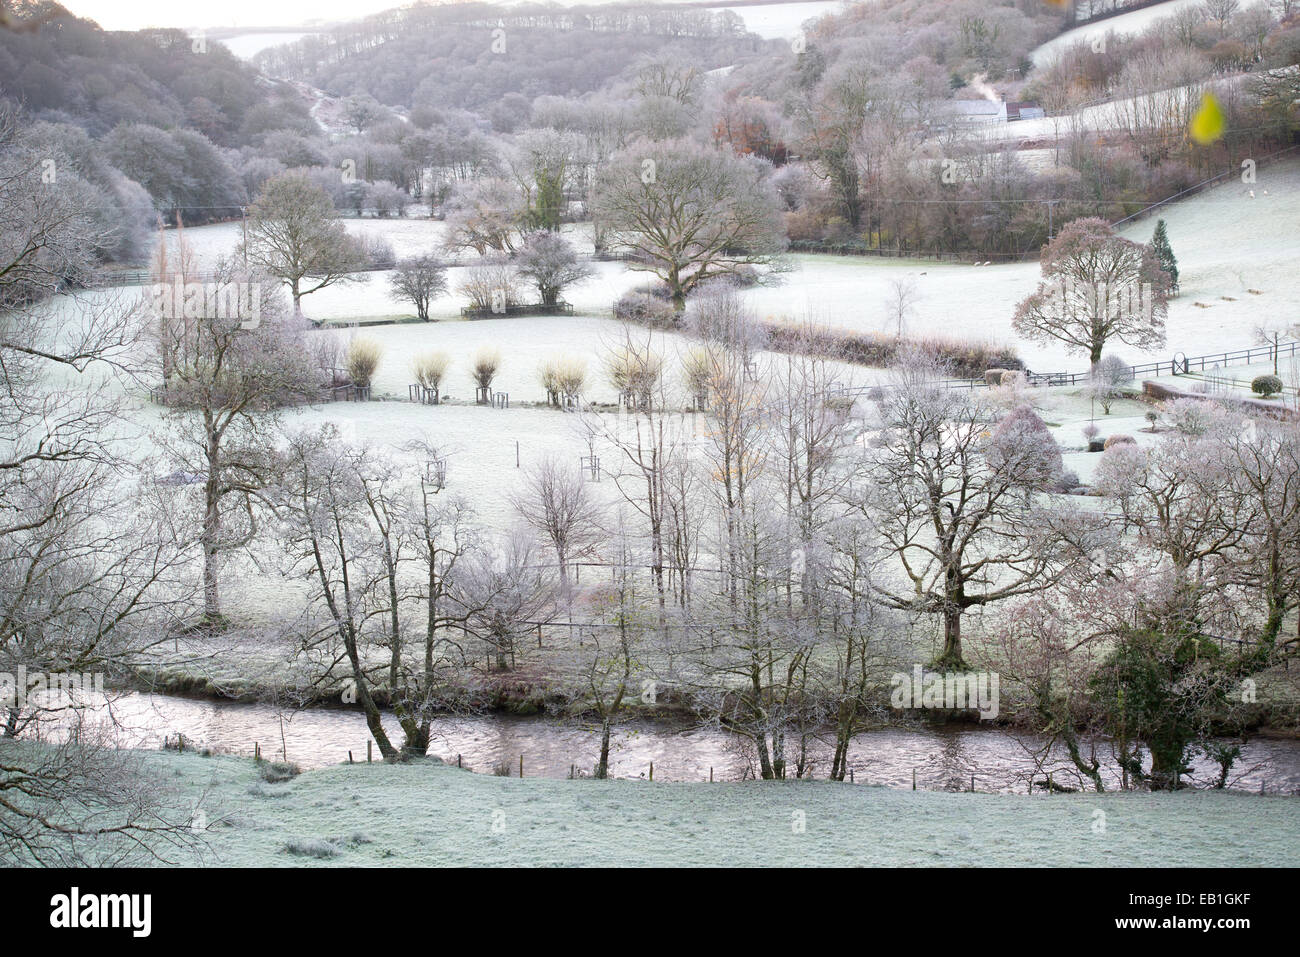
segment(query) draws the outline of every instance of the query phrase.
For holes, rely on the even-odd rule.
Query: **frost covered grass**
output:
[[[204,863],[231,866],[434,866],[445,865],[692,866],[839,865],[1024,866],[1295,866],[1300,860],[1294,837],[1300,827],[1300,800],[1220,792],[1122,793],[1033,796],[899,790],[821,781],[675,784],[622,781],[523,779],[470,773],[431,761],[403,765],[363,764],[317,769],[275,786],[261,783],[251,760],[152,753],[164,780],[206,812]]]
[[[1122,36],[1141,33],[1154,23],[1172,15],[1182,8],[1203,6],[1203,0],[1166,0],[1166,2],[1080,26],[1065,32],[1043,44],[1031,52],[1030,58],[1035,66],[1042,66],[1052,61],[1062,49],[1079,42],[1091,42],[1110,33]]]
[[[1133,362],[1243,348],[1253,342],[1253,330],[1262,320],[1300,313],[1300,231],[1300,160],[1261,165],[1254,184],[1231,181],[1161,210],[1180,267],[1181,295],[1170,302],[1167,346],[1148,354],[1116,344],[1116,350]],[[892,282],[901,279],[915,282],[919,298],[906,330],[909,335],[961,336],[980,343],[1010,344],[1030,368],[1042,372],[1086,369],[1086,358],[1055,343],[1030,343],[1016,337],[1010,325],[1017,303],[1035,289],[1040,273],[1037,262],[985,265],[793,254],[791,270],[779,285],[745,290],[745,299],[764,320],[807,320],[862,332],[884,332],[893,328],[886,304]],[[573,317],[528,317],[458,322],[463,298],[450,293],[434,301],[430,314],[440,322],[397,327],[419,347],[455,348],[462,342],[470,353],[485,340],[505,344],[508,371],[511,347],[528,353],[528,379],[542,353],[556,349],[584,356],[591,351],[593,332],[606,325],[614,299],[649,279],[617,262],[597,262],[594,276],[564,293],[578,314]],[[303,299],[307,315],[331,323],[389,320],[406,313],[389,295],[387,272],[365,274],[361,282],[328,287]],[[350,232],[380,235],[392,243],[399,257],[437,248],[445,224],[418,219],[345,220]],[[233,251],[240,237],[236,223],[185,230],[202,264]],[[1122,236],[1147,243],[1156,221],[1149,217],[1121,228]],[[589,226],[582,224],[566,228],[566,235],[584,255],[591,251]],[[405,383],[387,383],[381,368],[377,388],[405,393]],[[448,272],[448,289],[458,287],[457,266]]]

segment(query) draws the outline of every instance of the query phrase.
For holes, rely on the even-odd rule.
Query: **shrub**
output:
[[[1282,391],[1283,384],[1279,377],[1269,374],[1256,376],[1251,383],[1251,391],[1266,399]]]
[[[1164,409],[1167,418],[1175,430],[1181,434],[1191,436],[1199,436],[1207,434],[1222,418],[1222,409],[1212,401],[1192,398],[1181,398],[1167,404]]]
[[[987,453],[990,465],[999,470],[1007,470],[1018,484],[1042,490],[1058,487],[1063,472],[1062,457],[1059,447],[1043,420],[1026,404],[1016,408],[999,423],[990,438]]]
[[[259,764],[259,772],[264,781],[271,783],[278,783],[292,779],[301,773],[301,769],[295,764],[291,762],[268,762],[264,761]]]
[[[538,372],[539,381],[547,393],[549,403],[556,406],[560,405],[561,398],[574,399],[582,393],[586,383],[587,365],[584,360],[561,356],[553,356],[539,363]]]
[[[671,303],[672,299],[672,292],[668,284],[660,280],[656,279],[651,281],[642,283],[634,287],[631,291],[647,295],[660,300],[664,302]]]
[[[551,357],[541,361],[538,366],[538,382],[546,392],[550,404],[558,404],[558,390],[557,358]]]
[[[1097,364],[1093,371],[1094,376],[1105,380],[1115,385],[1123,385],[1133,382],[1135,378],[1132,366],[1119,356],[1112,354],[1106,354]]]
[[[490,390],[494,379],[498,372],[501,364],[501,355],[499,350],[492,347],[484,346],[478,350],[474,357],[471,369],[471,376],[477,388],[482,391]]]
[[[649,406],[652,396],[659,383],[663,369],[663,358],[648,346],[642,348],[629,344],[610,352],[605,361],[606,373],[609,382],[623,398],[644,408]]]
[[[435,404],[440,398],[440,385],[450,365],[450,358],[445,352],[434,351],[420,354],[412,361],[412,372],[417,383],[434,394]]]
[[[1104,450],[1109,450],[1114,447],[1120,445],[1129,444],[1136,445],[1136,441],[1133,437],[1126,434],[1113,434],[1106,439],[1104,445]]]
[[[1116,355],[1106,355],[1091,370],[1089,385],[1089,390],[1092,396],[1102,407],[1103,413],[1109,415],[1114,401],[1123,394],[1124,387],[1134,380],[1133,367]]]
[[[677,314],[671,303],[650,294],[633,290],[625,294],[614,303],[613,314],[618,320],[655,326],[672,324],[676,318]]]
[[[766,347],[774,352],[814,355],[860,365],[884,368],[890,366],[904,353],[914,351],[939,359],[951,368],[953,376],[978,377],[995,368],[1009,370],[1023,365],[1013,350],[1007,346],[942,336],[899,336],[875,332],[856,332],[840,329],[777,321],[766,323],[768,342]]]
[[[681,373],[682,385],[690,396],[697,401],[707,398],[713,374],[713,362],[708,350],[700,347],[692,347],[681,356]]]
[[[555,381],[560,395],[570,399],[576,399],[585,389],[587,377],[587,364],[586,360],[570,357],[565,357],[558,360],[555,370]]]
[[[311,857],[320,859],[337,856],[342,851],[338,846],[328,841],[310,838],[292,838],[284,843],[283,850],[292,855]]]
[[[346,367],[350,381],[358,387],[366,388],[370,386],[374,375],[379,365],[383,350],[379,343],[370,338],[358,337],[349,342],[345,359]]]
[[[520,295],[518,275],[514,264],[501,255],[486,256],[464,270],[458,291],[468,299],[472,310],[479,313],[492,313],[494,309],[508,308],[519,303]]]

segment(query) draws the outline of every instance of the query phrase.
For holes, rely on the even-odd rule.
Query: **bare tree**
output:
[[[400,261],[390,279],[391,291],[394,297],[415,305],[418,319],[423,322],[429,321],[429,306],[434,299],[446,293],[447,287],[445,266],[433,256],[427,254]]]
[[[993,456],[986,455],[987,421],[971,395],[942,386],[943,369],[930,359],[911,356],[893,371],[892,387],[883,391],[880,403],[880,446],[852,499],[880,532],[884,559],[902,571],[901,580],[881,572],[881,597],[888,606],[942,617],[944,642],[935,667],[965,669],[961,626],[966,610],[1048,589],[1078,557],[1064,531],[1070,523],[1064,510],[1033,507],[1032,491],[1043,487],[1042,453],[1037,447],[1007,443]]]
[[[549,563],[539,563],[536,545],[531,537],[521,531],[512,531],[495,543],[476,552],[466,566],[459,599],[466,608],[466,629],[485,644],[497,671],[508,671],[516,667],[523,637],[552,618],[555,610],[556,578]]]
[[[270,179],[248,211],[248,239],[244,251],[250,264],[289,285],[295,314],[301,315],[301,297],[333,284],[356,281],[356,272],[364,263],[366,255],[361,243],[346,232],[328,195],[302,173],[290,171]]]
[[[106,386],[101,372],[113,372],[127,382],[144,377],[139,345],[145,340],[141,316],[134,304],[111,295],[52,298],[60,278],[89,276],[94,237],[83,197],[41,177],[41,154],[29,150],[0,109],[0,401],[0,669],[8,675],[0,740],[0,855],[14,864],[72,865],[130,863],[189,847],[198,835],[189,829],[189,811],[147,778],[137,757],[113,751],[115,726],[111,712],[96,712],[96,686],[125,675],[171,634],[188,597],[185,547],[170,534],[162,495],[130,459],[132,431],[116,390]],[[41,685],[12,683],[20,669],[41,677]],[[43,741],[22,741],[44,719]]]
[[[599,749],[593,776],[600,779],[608,778],[612,732],[629,698],[636,694],[634,679],[645,668],[642,659],[645,634],[655,627],[653,614],[639,587],[639,571],[635,566],[635,549],[630,537],[621,528],[615,532],[613,582],[595,589],[590,605],[594,620],[587,637],[577,646],[568,647],[572,699],[570,707],[582,712],[594,711],[599,725]]]
[[[558,565],[561,593],[569,596],[569,565],[601,538],[601,504],[595,497],[592,485],[585,480],[575,461],[567,464],[554,456],[547,456],[525,473],[523,492],[511,496],[512,505],[522,520],[554,548]]]
[[[533,283],[544,306],[555,306],[565,289],[592,276],[594,271],[587,263],[580,261],[571,245],[556,233],[542,230],[532,233],[526,239],[516,258],[516,267],[520,276]]]
[[[1142,350],[1163,343],[1169,278],[1158,266],[1152,248],[1120,238],[1103,219],[1083,219],[1070,222],[1042,252],[1042,280],[1036,292],[1019,304],[1012,324],[1020,335],[1039,341],[1055,339],[1088,352],[1092,365],[1099,363],[1105,343],[1117,339]]]
[[[891,281],[886,300],[887,317],[895,327],[895,334],[901,338],[904,334],[907,321],[914,310],[920,295],[915,280],[908,278],[898,278]]]
[[[642,142],[624,151],[599,173],[593,196],[593,217],[599,222],[608,246],[634,255],[629,268],[655,272],[668,286],[677,310],[683,309],[688,295],[700,284],[714,277],[734,274],[742,266],[774,263],[784,248],[779,202],[759,160],[700,147],[687,141]]]
[[[156,290],[188,288],[245,288],[257,294],[235,297],[238,309],[215,308],[207,301],[201,309],[178,308],[174,295],[155,304],[154,328],[169,428],[156,437],[185,473],[202,477],[200,546],[203,554],[204,620],[209,627],[222,624],[219,577],[222,554],[249,544],[258,531],[256,499],[268,482],[273,460],[267,447],[268,425],[284,405],[318,397],[322,376],[306,343],[305,326],[299,315],[287,313],[277,289],[263,276],[245,274],[229,263],[220,264],[216,283],[199,281],[184,235],[178,235],[178,253],[170,260],[163,245],[155,266]]]

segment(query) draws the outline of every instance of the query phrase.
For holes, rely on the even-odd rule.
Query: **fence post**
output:
[[[519,778],[523,779],[523,755],[521,752],[519,759]]]
[[[373,740],[367,740],[367,761],[368,763],[372,762],[372,752]]]

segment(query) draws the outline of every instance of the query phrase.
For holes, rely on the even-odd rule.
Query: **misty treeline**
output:
[[[0,91],[24,109],[25,123],[60,172],[82,178],[99,193],[105,216],[130,225],[101,259],[143,264],[153,216],[194,224],[233,218],[278,174],[302,170],[347,214],[501,220],[532,228],[591,218],[592,187],[614,159],[645,142],[683,142],[760,160],[779,204],[781,230],[797,249],[866,249],[1003,258],[1031,256],[1049,237],[1050,226],[1088,215],[1116,219],[1289,142],[1297,127],[1295,64],[1300,58],[1294,2],[1192,4],[1134,36],[1065,47],[1036,69],[1028,53],[1066,26],[1067,9],[1031,0],[937,2],[933,0],[886,0],[808,21],[796,44],[745,34],[733,13],[659,7],[519,8],[504,16],[480,5],[426,6],[390,11],[263,52],[256,61],[265,77],[211,40],[200,43],[176,30],[111,35],[70,16],[28,32],[0,31]],[[1050,162],[1027,165],[1007,124],[968,123],[955,112],[957,100],[1035,101],[1052,119]],[[1225,116],[1225,135],[1209,146],[1192,143],[1187,128],[1206,91],[1215,93]],[[328,98],[319,101],[302,79],[319,86]]]
[[[1193,7],[1135,36],[1101,46],[1078,42],[1035,71],[1027,54],[1062,28],[1062,11],[1042,3],[958,4],[898,0],[859,6],[808,22],[798,45],[773,40],[737,51],[729,39],[716,59],[691,47],[711,40],[677,38],[626,63],[619,71],[567,90],[562,83],[517,86],[481,101],[490,86],[475,84],[471,102],[458,99],[455,73],[468,82],[509,61],[516,79],[539,57],[539,68],[575,69],[549,64],[536,32],[557,33],[562,44],[594,33],[581,17],[523,18],[465,26],[466,35],[450,34],[448,56],[395,55],[402,44],[443,43],[431,26],[456,14],[414,9],[265,53],[264,67],[311,78],[340,96],[353,91],[402,107],[424,132],[403,139],[405,159],[375,142],[389,135],[376,119],[369,136],[353,136],[342,151],[359,151],[384,197],[395,182],[416,198],[429,180],[428,201],[440,213],[461,179],[499,179],[511,137],[547,128],[579,137],[564,186],[564,214],[582,218],[590,184],[613,151],[644,137],[661,141],[682,138],[768,160],[783,205],[785,233],[797,248],[877,248],[913,253],[961,251],[989,257],[1031,256],[1049,237],[1049,224],[1094,215],[1116,219],[1288,142],[1296,126],[1294,77],[1276,70],[1298,61],[1293,3]],[[970,124],[954,115],[954,100],[1033,100],[1053,117],[1050,166],[1029,166],[996,124]],[[1228,132],[1211,147],[1190,142],[1188,126],[1206,90],[1220,99]],[[1074,117],[1076,110],[1110,102],[1101,118],[1119,134],[1102,134]],[[465,109],[491,127],[473,136]],[[492,53],[494,29],[503,30],[505,50]],[[734,66],[725,76],[705,75],[711,66]]]

